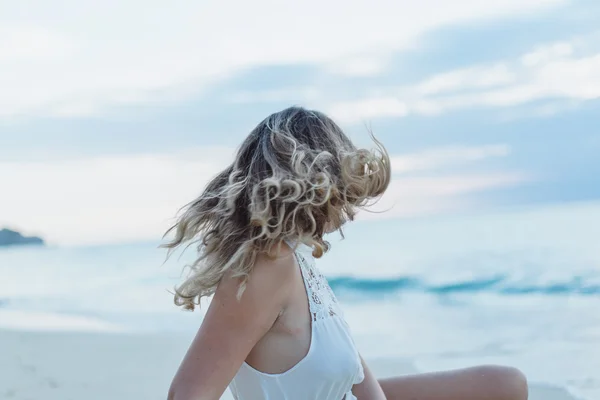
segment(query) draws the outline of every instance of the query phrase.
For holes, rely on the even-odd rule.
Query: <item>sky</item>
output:
[[[318,109],[331,115],[358,145],[369,146],[367,128],[371,129],[390,151],[394,175],[392,185],[375,209],[386,213],[361,213],[363,219],[397,219],[490,210],[505,207],[600,200],[600,193],[600,5],[597,1],[541,0],[422,0],[418,2],[384,0],[278,1],[273,0],[180,2],[137,1],[0,1],[0,224],[43,236],[52,243],[70,245],[158,239],[179,208],[199,194],[207,180],[232,161],[234,150],[248,133],[267,115],[294,104]]]

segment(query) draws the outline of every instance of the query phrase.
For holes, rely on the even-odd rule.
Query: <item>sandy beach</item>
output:
[[[152,335],[89,333],[41,332],[0,331],[0,400],[107,400],[133,400],[137,399],[154,400],[165,400],[169,383],[190,340],[191,336],[160,334]],[[378,376],[385,376],[416,372],[410,362],[405,360],[369,360],[371,367]],[[531,383],[530,400],[571,400],[576,399],[562,389],[538,385]],[[228,391],[221,399],[232,399]]]

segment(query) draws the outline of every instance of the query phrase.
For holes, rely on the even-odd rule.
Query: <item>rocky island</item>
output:
[[[45,244],[43,239],[39,237],[31,236],[32,237],[24,236],[19,232],[9,229],[0,229],[0,247],[22,245],[33,245],[40,246]]]

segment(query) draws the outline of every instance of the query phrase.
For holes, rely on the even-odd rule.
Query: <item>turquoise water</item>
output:
[[[333,250],[319,262],[341,302],[362,352],[369,357],[404,357],[412,359],[421,370],[459,367],[482,363],[516,364],[533,380],[563,386],[588,399],[600,398],[600,221],[600,202],[513,210],[484,214],[409,220],[385,220],[356,222],[346,229],[346,240],[332,237]],[[165,331],[197,329],[202,313],[185,313],[175,309],[168,290],[179,281],[180,268],[192,254],[173,258],[163,265],[164,252],[156,248],[156,242],[89,247],[32,249],[8,249],[0,251],[0,327],[19,329]]]

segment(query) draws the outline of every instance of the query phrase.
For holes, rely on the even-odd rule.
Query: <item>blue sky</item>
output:
[[[367,143],[365,124],[369,124],[393,155],[394,183],[378,207],[390,212],[365,218],[417,217],[513,206],[600,199],[600,87],[600,3],[590,0],[511,0],[480,2],[469,0],[377,1],[235,2],[236,6],[215,1],[164,6],[160,1],[108,1],[97,3],[63,0],[50,3],[3,2],[0,6],[0,197],[0,223],[43,234],[55,243],[73,244],[154,239],[165,229],[177,208],[199,192],[206,180],[229,162],[234,148],[265,115],[293,104],[320,109],[334,117],[358,143]]]

